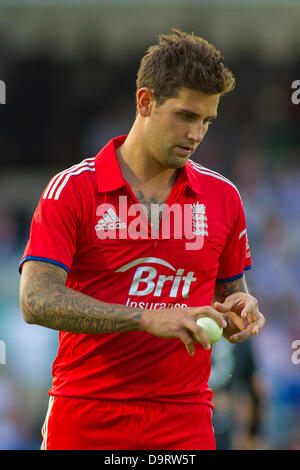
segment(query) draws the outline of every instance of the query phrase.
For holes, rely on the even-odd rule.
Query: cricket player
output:
[[[25,322],[59,330],[59,348],[53,364],[53,382],[49,394],[49,406],[42,431],[42,449],[105,449],[188,450],[215,449],[215,439],[212,425],[213,393],[208,384],[211,367],[211,346],[206,333],[196,322],[200,317],[210,317],[223,328],[223,336],[232,343],[245,340],[262,329],[265,322],[257,301],[248,291],[244,272],[252,266],[242,199],[236,186],[225,177],[192,161],[191,156],[203,139],[217,114],[220,98],[235,88],[235,78],[224,64],[222,54],[202,37],[175,29],[169,34],[160,34],[158,42],[145,52],[137,73],[136,117],[128,134],[114,138],[97,154],[55,175],[44,190],[32,220],[30,237],[20,264],[20,303]]]

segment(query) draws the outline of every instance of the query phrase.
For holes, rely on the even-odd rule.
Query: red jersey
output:
[[[67,286],[104,302],[156,310],[158,316],[162,308],[211,305],[216,282],[238,279],[252,263],[247,238],[245,218],[241,198],[236,188],[228,179],[190,160],[179,171],[162,216],[159,234],[155,236],[142,208],[121,172],[115,152],[127,137],[122,136],[112,140],[96,155],[54,176],[43,193],[32,221],[30,237],[20,264],[20,270],[25,260],[40,260],[58,265],[68,271]],[[183,343],[176,338],[160,338],[145,332],[136,331],[108,334],[76,334],[60,331],[58,352],[53,364],[53,383],[49,394],[66,396],[116,400],[145,399],[173,403],[205,403],[212,406],[212,392],[208,386],[211,367],[211,353],[196,342],[194,356],[189,355]]]

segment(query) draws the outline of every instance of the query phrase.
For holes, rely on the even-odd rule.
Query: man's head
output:
[[[217,49],[201,37],[174,29],[171,34],[160,34],[158,44],[149,47],[141,61],[137,77],[137,100],[138,116],[145,118],[142,124],[144,137],[148,152],[152,155],[164,166],[171,168],[178,168],[184,165],[186,161],[202,140],[212,119],[216,116],[220,96],[225,94],[233,89],[235,85],[235,80],[231,72],[223,65],[223,57]],[[184,147],[189,147],[190,151],[185,152]]]
[[[169,34],[162,34],[158,36],[158,44],[149,47],[141,61],[137,76],[137,90],[144,87],[151,89],[156,100],[160,106],[167,98],[174,97],[181,88],[186,88],[198,90],[210,95],[215,94],[224,94],[232,90],[235,85],[235,80],[230,70],[225,67],[223,63],[223,58],[220,52],[211,44],[202,38],[193,33],[189,34],[173,28],[173,33]]]

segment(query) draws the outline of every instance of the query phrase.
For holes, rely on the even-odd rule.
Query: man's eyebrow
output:
[[[186,113],[196,117],[201,117],[201,115],[197,113],[195,113],[195,112],[188,109],[181,108],[180,110],[179,108],[179,112],[184,113]],[[205,119],[215,119],[217,116],[217,114],[213,114],[215,115],[209,116]]]

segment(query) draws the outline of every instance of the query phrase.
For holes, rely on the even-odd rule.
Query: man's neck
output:
[[[150,155],[144,145],[142,135],[133,126],[127,138],[122,146],[115,150],[124,179],[129,183],[133,190],[143,188],[144,193],[156,193],[156,194],[169,192],[175,182],[177,175],[177,170],[165,168]]]

